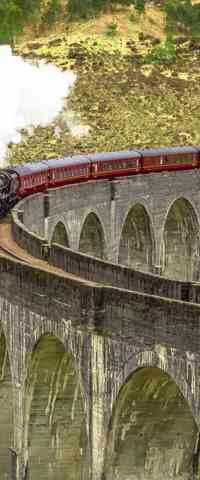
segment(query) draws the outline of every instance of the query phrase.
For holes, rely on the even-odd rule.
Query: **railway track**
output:
[[[60,268],[55,267],[50,265],[47,261],[34,257],[26,251],[19,246],[15,241],[12,236],[11,221],[11,217],[12,216],[8,215],[0,220],[0,257],[2,256],[22,262],[32,266],[55,274],[69,279],[75,280],[87,285],[94,286],[99,285],[95,282],[93,282],[64,271]]]
[[[0,256],[6,256],[10,258],[11,258],[28,263],[29,263],[29,262],[9,249],[2,245],[1,246],[1,241],[0,243]]]

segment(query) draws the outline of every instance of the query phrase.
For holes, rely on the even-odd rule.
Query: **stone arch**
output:
[[[161,248],[161,262],[160,262],[163,275],[175,279],[190,281],[190,280],[197,279],[198,272],[197,271],[197,257],[199,254],[199,229],[198,218],[192,203],[185,198],[182,197],[175,200],[169,208],[164,224]]]
[[[13,416],[13,397],[12,380],[9,357],[4,333],[2,328],[0,325],[0,477],[2,480],[11,478],[12,471],[11,450],[10,450],[13,446],[14,437],[13,432],[14,419]]]
[[[119,263],[143,271],[152,271],[152,267],[154,251],[154,239],[152,226],[150,217],[145,207],[141,204],[137,202],[129,211],[125,219],[122,229],[119,247]]]
[[[79,242],[79,250],[85,254],[104,259],[106,258],[105,245],[105,236],[103,226],[97,214],[93,212],[87,214],[84,220],[81,230]]]
[[[24,465],[28,472],[28,480],[35,480],[36,478],[52,480],[78,480],[82,479],[85,469],[87,442],[86,425],[82,392],[79,377],[76,371],[72,355],[66,352],[62,343],[57,337],[51,334],[45,334],[39,340],[33,350],[27,374],[25,389],[25,427],[24,450]]]
[[[154,366],[150,367],[141,366],[130,374],[121,388],[113,407],[112,415],[108,430],[104,469],[103,476],[104,480],[128,480],[155,480],[159,479],[168,480],[189,480],[194,477],[194,469],[198,429],[186,400],[172,377],[160,368]]]
[[[54,229],[52,236],[51,243],[55,242],[56,243],[60,244],[66,247],[69,247],[69,243],[68,236],[65,225],[64,224],[62,221],[58,221]]]

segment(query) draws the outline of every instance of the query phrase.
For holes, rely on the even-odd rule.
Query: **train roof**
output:
[[[6,169],[9,171],[15,172],[21,176],[26,175],[38,173],[42,171],[48,170],[48,166],[47,162],[43,161],[44,162],[27,163],[23,165],[16,165],[10,166]]]
[[[194,153],[200,150],[200,147],[185,146],[181,147],[170,147],[145,149],[125,151],[108,152],[104,152],[84,155],[77,155],[62,157],[31,163],[27,163],[23,165],[14,165],[7,168],[8,171],[13,171],[20,175],[27,175],[37,173],[48,170],[48,168],[56,168],[63,167],[67,165],[81,164],[90,162],[112,160],[122,159],[137,158],[141,155],[155,156],[165,154],[175,154]]]
[[[177,154],[195,153],[199,150],[198,149],[197,147],[188,146],[185,146],[181,147],[167,147],[151,149],[143,149],[139,150],[142,155],[155,156],[165,154]]]
[[[106,152],[90,154],[90,157],[92,161],[102,161],[119,159],[124,158],[122,159],[137,158],[140,156],[140,152],[135,150],[130,150],[132,151],[122,151],[110,152]]]
[[[48,166],[48,167],[53,168],[63,167],[67,165],[74,165],[75,163],[77,164],[88,163],[90,160],[89,155],[73,155],[75,156],[57,157],[59,158],[50,159],[47,161],[46,162]]]
[[[87,155],[76,155],[68,157],[64,157],[55,159],[51,159],[47,161],[49,167],[52,168],[61,167],[67,165],[81,164],[93,161],[100,161],[113,160],[123,158],[129,158],[138,157],[139,153],[136,151],[119,151],[117,152],[113,152],[91,153]]]

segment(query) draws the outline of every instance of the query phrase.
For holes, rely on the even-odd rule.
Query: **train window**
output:
[[[84,166],[80,168],[80,174],[82,175],[86,175],[87,173],[87,167],[84,167]]]
[[[166,157],[165,156],[164,163],[170,164],[179,163],[185,163],[192,162],[195,158],[195,154],[192,153],[192,154],[168,155],[170,156]]]
[[[137,164],[138,159],[133,159],[135,160],[129,160],[122,162],[121,168],[125,169],[130,168],[134,168],[138,165]]]
[[[178,163],[192,162],[193,158],[193,154],[186,154],[188,155],[184,155],[176,156],[175,161]]]
[[[108,171],[112,171],[114,166],[112,163],[108,163],[107,166],[108,166],[107,170],[108,168]]]
[[[109,171],[111,166],[109,163],[105,162],[106,163],[101,163],[100,169],[104,171]]]
[[[120,162],[114,162],[114,166],[112,167],[116,170],[118,170],[122,167],[121,166]]]

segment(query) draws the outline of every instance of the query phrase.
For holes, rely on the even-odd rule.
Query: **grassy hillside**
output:
[[[114,13],[105,14],[100,17],[80,22],[57,24],[52,33],[27,42],[30,30],[26,32],[26,42],[19,45],[15,51],[32,60],[44,58],[64,69],[71,68],[77,73],[78,77],[75,87],[66,103],[65,108],[76,113],[75,117],[80,124],[89,126],[89,133],[82,137],[72,136],[66,124],[64,111],[57,123],[61,129],[60,136],[53,135],[56,123],[48,128],[37,128],[33,136],[24,135],[21,145],[10,147],[12,163],[52,157],[69,153],[125,149],[153,146],[200,144],[200,115],[199,111],[200,85],[199,60],[200,41],[179,33],[174,40],[175,50],[168,56],[162,46],[166,40],[165,27],[165,17],[159,8],[149,4],[144,14],[138,16],[132,7],[116,9]]]

